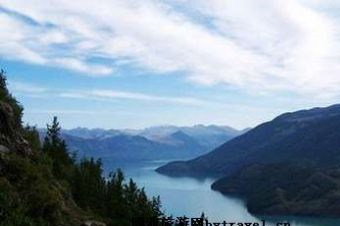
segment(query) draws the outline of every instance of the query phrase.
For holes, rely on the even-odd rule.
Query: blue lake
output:
[[[281,222],[289,222],[291,226],[340,226],[340,219],[300,217],[269,217],[265,216],[261,217],[251,215],[247,210],[243,201],[237,198],[225,196],[218,192],[211,190],[210,187],[214,180],[213,178],[198,179],[186,177],[177,178],[161,175],[154,171],[158,167],[166,163],[166,161],[158,161],[139,163],[114,163],[104,159],[105,172],[118,168],[123,169],[126,178],[132,178],[140,187],[145,187],[146,191],[149,196],[160,196],[162,202],[162,206],[166,214],[176,217],[182,216],[193,217],[200,217],[203,211],[210,221],[215,222],[221,222],[224,220],[227,222],[258,222],[262,219],[266,220],[266,225],[273,226]]]

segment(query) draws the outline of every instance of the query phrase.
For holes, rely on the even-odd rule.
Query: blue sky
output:
[[[300,0],[272,1],[266,0],[252,1],[248,0],[232,1],[228,0],[196,1],[187,0],[103,1],[99,4],[91,1],[0,0],[0,66],[7,71],[9,87],[25,108],[25,122],[42,127],[56,114],[64,127],[141,128],[148,126],[170,124],[179,125],[212,124],[228,125],[240,129],[253,126],[270,119],[283,112],[337,103],[339,98],[340,20],[337,12],[340,6],[333,1]]]

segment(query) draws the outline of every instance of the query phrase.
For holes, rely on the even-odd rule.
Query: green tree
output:
[[[116,173],[110,173],[108,183],[107,181],[107,185],[106,212],[108,217],[115,218],[125,218],[126,216],[126,210],[127,204],[124,198],[124,191],[123,187],[124,177],[123,173],[119,168]]]
[[[47,125],[47,131],[43,146],[43,152],[47,154],[51,158],[52,162],[52,171],[56,178],[61,179],[65,179],[70,181],[73,173],[72,171],[74,168],[74,159],[69,155],[65,141],[60,137],[60,132],[61,128],[57,119],[57,117],[54,117],[51,125]]]
[[[90,159],[82,159],[76,168],[73,181],[72,192],[74,198],[80,207],[87,209],[91,209],[94,212],[102,214],[105,210],[104,205],[105,207],[106,182],[104,177],[102,177],[102,163],[100,159],[96,161],[92,158]]]
[[[23,132],[24,137],[29,143],[32,149],[32,150],[36,152],[41,150],[41,145],[40,140],[39,133],[36,128],[37,127],[26,125]]]

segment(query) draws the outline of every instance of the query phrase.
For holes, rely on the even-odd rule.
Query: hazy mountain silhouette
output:
[[[127,160],[132,161],[166,159],[186,159],[195,157],[208,152],[223,143],[242,133],[242,132],[230,127],[210,125],[211,126],[198,125],[191,127],[163,126],[152,127],[141,130],[113,130],[78,128],[62,131],[62,135],[71,151],[77,152],[78,157],[88,156],[95,157],[101,157],[110,158],[118,160]],[[40,133],[44,134],[43,129]]]

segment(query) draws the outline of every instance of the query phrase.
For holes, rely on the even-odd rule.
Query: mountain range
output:
[[[213,184],[212,188],[226,194],[231,194],[244,197],[247,202],[248,209],[253,213],[262,214],[327,215],[340,216],[340,105],[333,105],[325,108],[316,108],[283,114],[268,122],[264,123],[225,143],[208,153],[188,161],[175,161],[156,169],[161,173],[176,176],[200,175],[211,176],[219,176],[222,177]]]
[[[316,164],[321,167],[327,167],[337,165],[340,161],[340,142],[340,105],[335,105],[325,108],[316,108],[309,110],[304,110],[291,113],[286,113],[279,116],[269,122],[264,123],[233,139],[225,143],[209,153],[188,161],[179,161],[170,163],[158,169],[159,172],[186,175],[190,174],[227,175],[243,167],[253,163],[272,163],[290,160],[291,161],[295,160],[309,162]]]
[[[210,126],[199,125],[190,127],[162,126],[152,127],[140,130],[130,130],[132,129],[119,130],[109,129],[111,130],[98,129],[78,128],[67,130],[62,130],[62,136],[65,140],[69,148],[72,152],[76,152],[78,157],[94,157],[107,158],[111,160],[133,161],[148,160],[173,159],[187,159],[195,157],[208,152],[225,142],[245,132],[246,130],[241,131],[225,126],[208,125]],[[40,130],[42,138],[44,135],[44,130]]]

